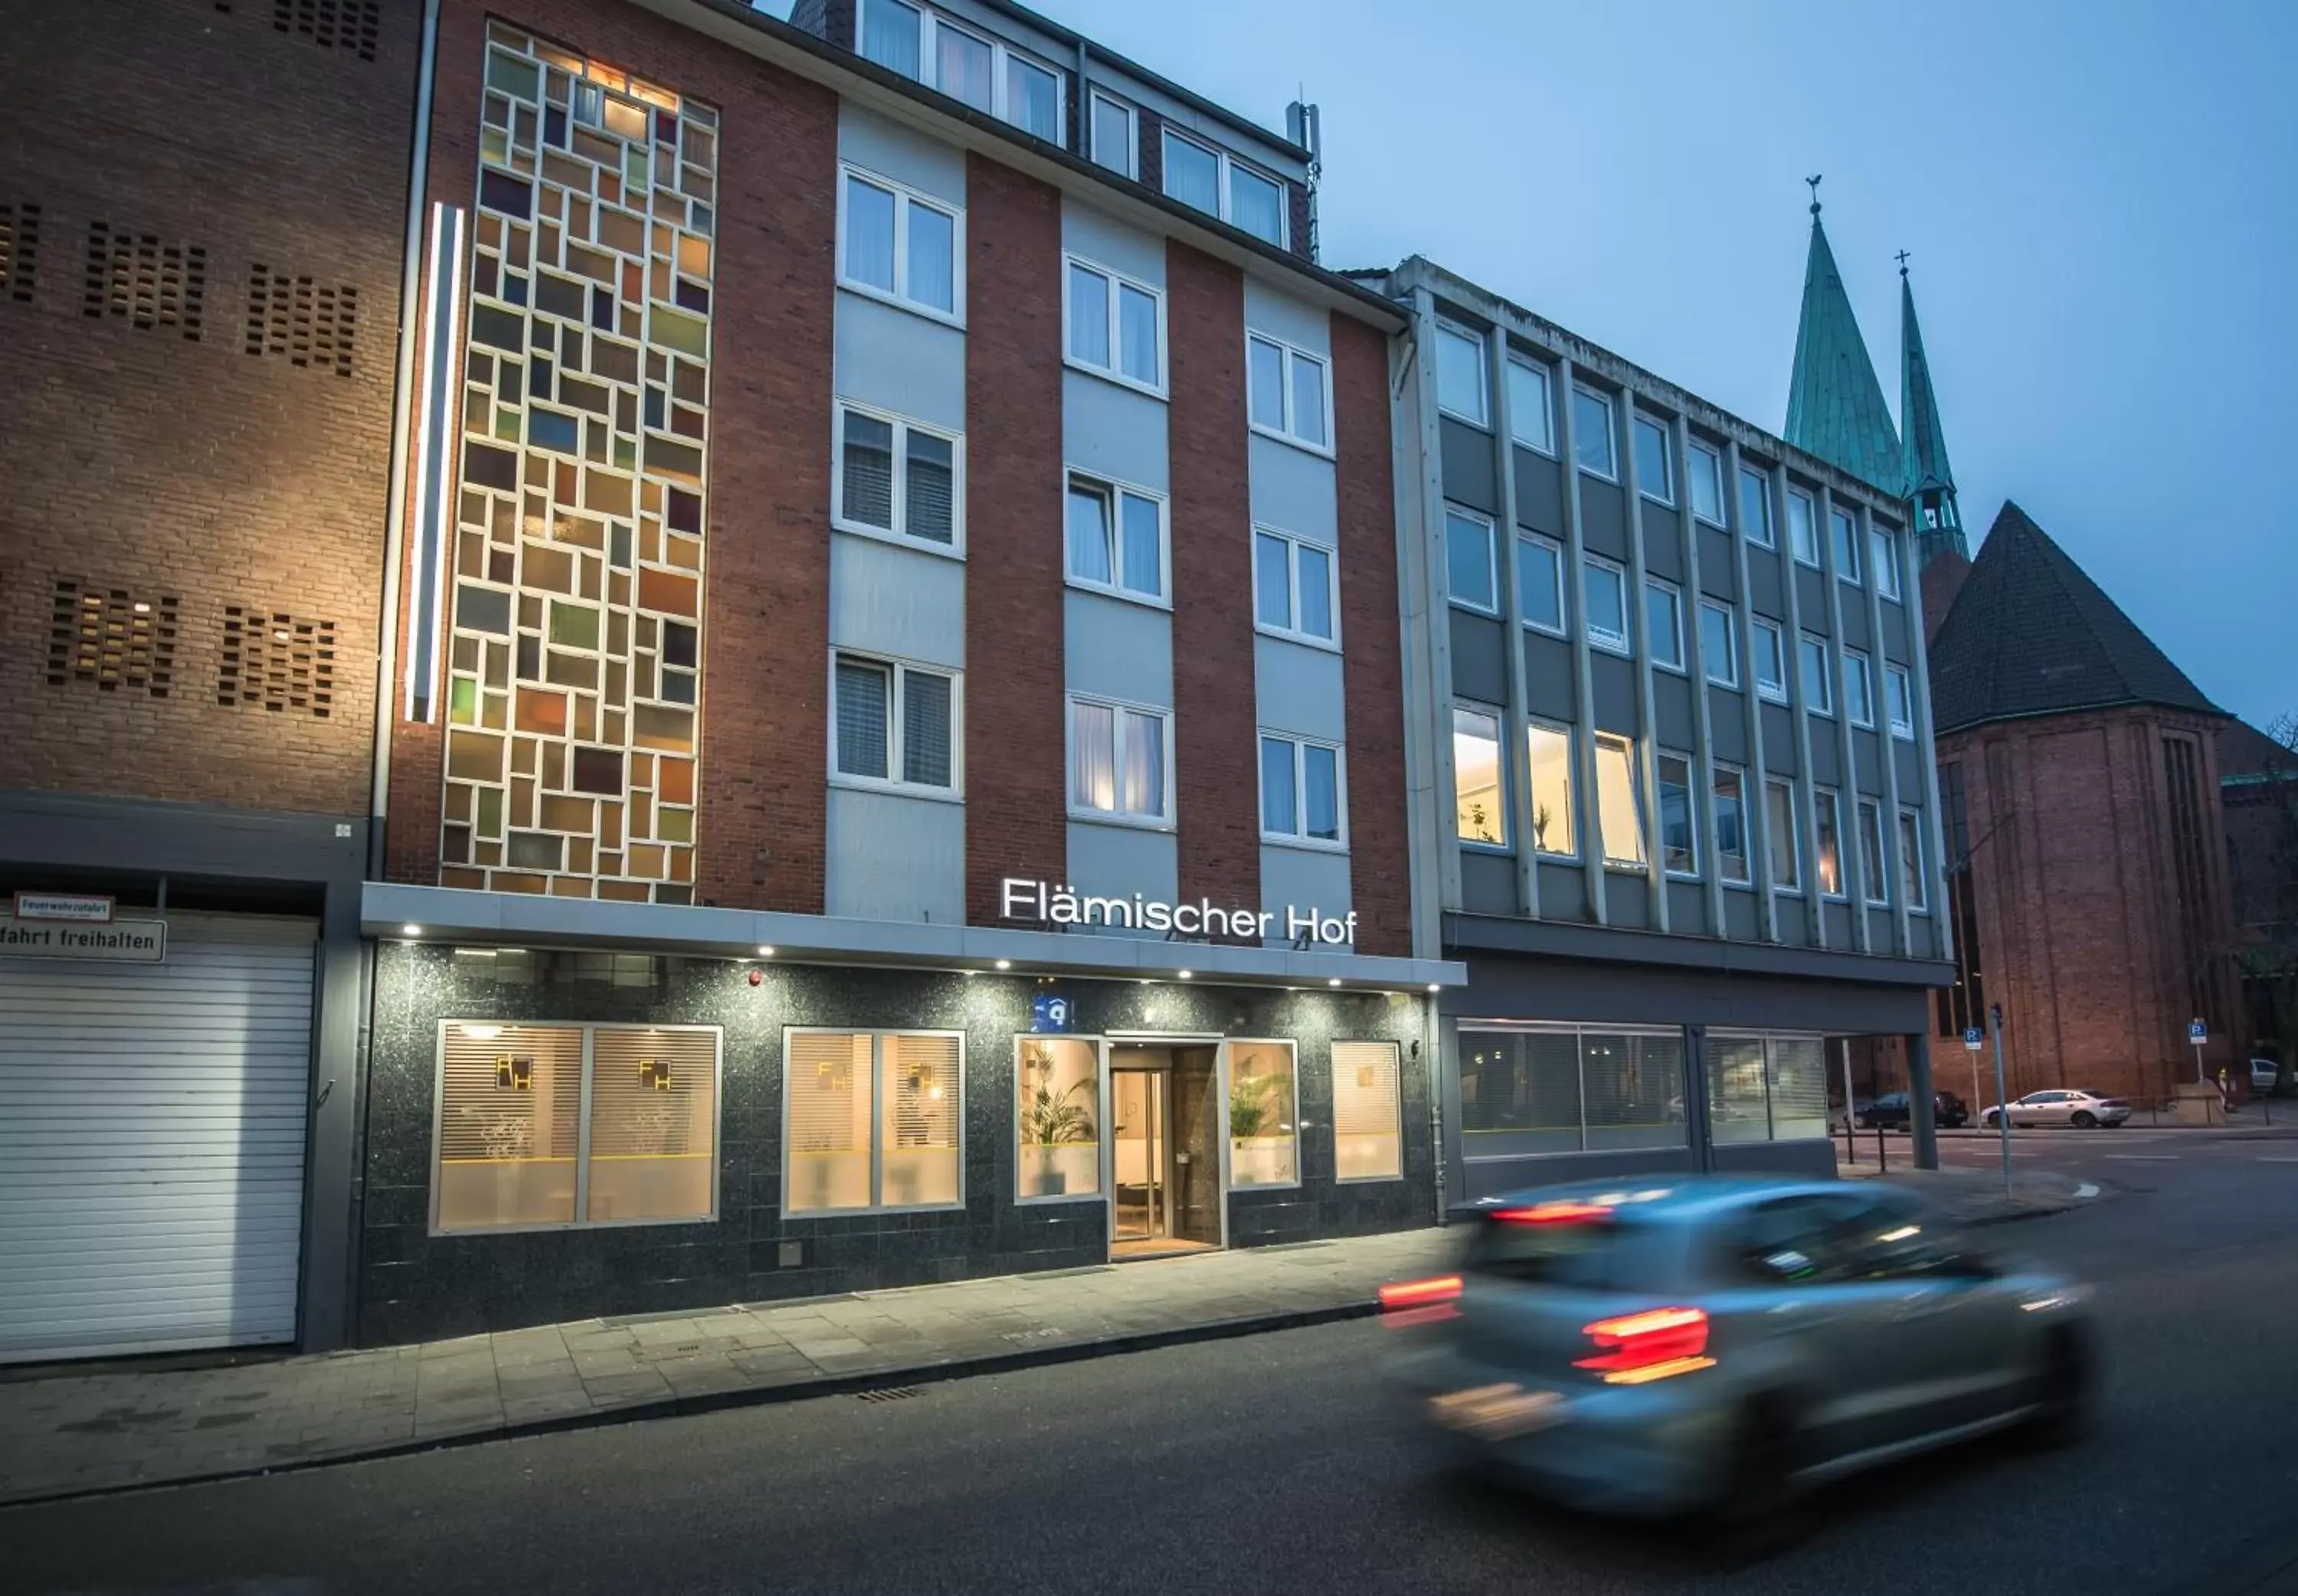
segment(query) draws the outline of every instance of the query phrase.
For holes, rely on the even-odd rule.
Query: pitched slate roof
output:
[[[1992,721],[2126,705],[2153,705],[2213,715],[2223,715],[2023,510],[2006,500],[1930,648],[1930,672],[1936,730],[1941,735]]]
[[[1810,245],[1783,436],[1789,442],[1897,497],[1905,493],[1905,472],[1898,438],[1814,204]]]

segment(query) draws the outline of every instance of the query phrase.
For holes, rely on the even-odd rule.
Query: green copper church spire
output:
[[[1790,442],[1894,495],[1902,492],[1905,474],[1899,441],[1822,225],[1816,177],[1806,179],[1813,187],[1811,239],[1784,434]]]
[[[1903,385],[1900,414],[1905,430],[1905,492],[1913,505],[1918,570],[1938,554],[1950,550],[1969,558],[1930,370],[1902,251],[1901,254]]]

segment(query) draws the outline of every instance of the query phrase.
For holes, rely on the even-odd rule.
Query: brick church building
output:
[[[1902,483],[1915,527],[1941,798],[1938,814],[1957,980],[1935,995],[1935,1079],[1942,1088],[1994,1102],[1990,1058],[1970,1078],[1959,1038],[2000,1005],[2010,1095],[2065,1086],[2158,1101],[2198,1067],[2187,1022],[2199,1015],[2209,1028],[2200,1065],[2211,1077],[2246,1056],[2248,1038],[2233,965],[2234,923],[2218,765],[2218,733],[2231,723],[2022,508],[2006,500],[1971,559],[1912,293],[1902,265],[1902,431],[1894,428],[1814,206],[1811,250],[1785,434],[1790,441],[1870,480]],[[1905,1079],[1897,1038],[1876,1038],[1852,1055],[1859,1091],[1889,1089]]]

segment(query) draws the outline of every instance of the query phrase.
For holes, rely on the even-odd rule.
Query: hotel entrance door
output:
[[[1217,1048],[1211,1046],[1146,1046],[1121,1045],[1112,1048],[1111,1071],[1112,1146],[1112,1255],[1121,1259],[1208,1249],[1222,1245],[1219,1154],[1215,1117]]]

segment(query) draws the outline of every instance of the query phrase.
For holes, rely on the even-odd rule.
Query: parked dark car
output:
[[[1883,1095],[1860,1109],[1856,1119],[1859,1129],[1910,1129],[1911,1121],[1909,1097],[1905,1091]],[[1970,1123],[1969,1105],[1954,1093],[1942,1091],[1934,1094],[1935,1123],[1942,1129],[1961,1129]]]

